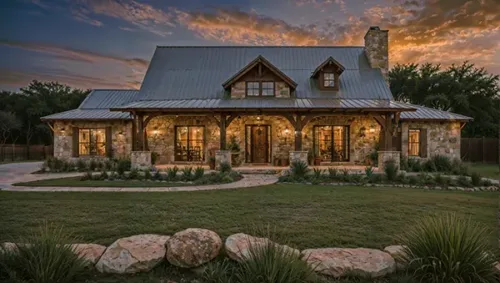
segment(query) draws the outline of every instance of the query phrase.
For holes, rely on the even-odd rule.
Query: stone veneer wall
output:
[[[324,117],[319,117],[312,120],[303,128],[303,150],[308,151],[313,149],[313,126],[318,125],[332,125],[339,126],[350,125],[350,163],[361,164],[366,164],[369,159],[369,155],[374,151],[379,141],[380,127],[373,118],[366,116],[328,116]],[[360,132],[363,127],[365,128],[365,136],[360,138]],[[376,128],[373,133],[369,132],[371,127]]]
[[[461,127],[460,122],[406,122],[402,121],[402,145],[401,149],[403,156],[408,156],[408,132],[410,128],[415,129],[427,129],[427,157],[431,157],[435,155],[443,155],[452,158],[460,158]]]
[[[208,161],[209,150],[212,150],[215,155],[215,150],[219,150],[219,128],[214,119],[204,116],[160,116],[152,119],[148,124],[146,128],[147,133],[149,150],[159,154],[158,163],[174,163],[174,150],[175,126],[205,126],[205,137],[206,141],[205,148],[205,161]],[[155,127],[158,131],[158,134],[154,134]]]
[[[73,127],[84,128],[105,128],[111,125],[112,129],[112,139],[113,143],[112,147],[113,151],[113,157],[122,158],[129,158],[132,146],[132,125],[131,121],[105,121],[101,122],[83,121],[59,121],[54,123],[54,157],[59,158],[68,159],[73,156]],[[63,127],[65,131],[62,131]]]
[[[388,51],[388,30],[380,30],[377,26],[369,29],[364,38],[365,42],[365,52],[369,62],[372,68],[380,68],[383,74],[386,75],[388,71],[389,66]]]

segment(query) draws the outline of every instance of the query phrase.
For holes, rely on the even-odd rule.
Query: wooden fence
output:
[[[461,157],[463,161],[475,162],[490,163],[499,163],[499,144],[497,138],[461,138]]]
[[[47,146],[43,145],[32,145],[28,146],[24,145],[12,145],[8,145],[0,146],[0,162],[11,161],[36,160],[43,160],[48,157],[53,156],[53,146],[51,145]]]

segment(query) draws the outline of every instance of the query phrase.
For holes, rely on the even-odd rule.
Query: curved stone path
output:
[[[161,192],[184,191],[191,191],[214,190],[244,188],[260,186],[276,183],[278,179],[276,175],[253,174],[244,174],[243,179],[232,183],[211,185],[190,186],[170,187],[136,187],[132,188],[108,187],[42,187],[20,186],[13,186],[12,184],[20,182],[27,182],[46,179],[73,177],[83,175],[78,172],[71,173],[31,174],[40,168],[41,162],[27,162],[25,163],[18,163],[4,164],[0,165],[0,190],[5,191],[55,192],[146,192]]]

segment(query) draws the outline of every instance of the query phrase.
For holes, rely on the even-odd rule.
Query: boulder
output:
[[[7,252],[13,251],[17,251],[17,247],[16,243],[10,242],[5,242],[1,244],[1,248],[0,251],[9,251]]]
[[[205,229],[191,228],[175,233],[166,243],[167,250],[166,257],[169,263],[176,266],[186,268],[191,268],[200,266],[208,262],[217,256],[222,246],[222,240],[215,232]]]
[[[500,262],[495,262],[494,265],[494,271],[498,274],[500,274]]]
[[[108,273],[128,273],[145,272],[149,271],[159,264],[164,259],[166,251],[165,246],[166,241],[169,239],[169,236],[150,234],[143,234],[119,239],[109,246],[96,264],[97,271]]]
[[[303,257],[317,272],[334,277],[340,277],[348,275],[355,275],[367,278],[373,278],[382,277],[395,271],[396,265],[392,256],[385,252],[379,250],[363,248],[322,248],[318,249],[307,249],[302,252]]]
[[[237,233],[239,234],[234,234],[228,237],[225,242],[225,247],[226,253],[228,257],[236,261],[241,262],[247,260],[250,256],[250,247],[257,247],[266,245],[272,243],[277,247],[293,252],[299,255],[300,251],[285,245],[280,245],[273,242],[266,238],[262,238],[256,237],[242,233]]]
[[[95,244],[72,244],[71,247],[78,256],[86,260],[89,264],[94,265],[98,262],[99,259],[105,251],[106,247],[101,245]]]
[[[385,247],[383,251],[390,254],[394,259],[396,263],[398,269],[404,269],[405,265],[404,266],[403,259],[405,255],[406,255],[404,250],[405,248],[405,246],[399,245],[393,245]]]

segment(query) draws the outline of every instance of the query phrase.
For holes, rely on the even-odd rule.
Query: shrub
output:
[[[292,162],[291,167],[291,173],[292,177],[297,178],[304,178],[306,174],[307,174],[309,170],[308,165],[306,162],[298,160],[296,160]]]
[[[447,214],[440,216],[434,216],[421,220],[407,230],[401,237],[401,243],[407,246],[404,250],[405,254],[402,259],[421,282],[496,282],[493,267],[495,261],[484,238],[487,233],[485,229],[469,219],[460,218],[453,214]]]
[[[183,177],[183,178],[187,181],[191,180],[193,175],[193,168],[189,166],[187,166],[182,169]]]
[[[471,175],[471,182],[473,186],[479,186],[481,185],[481,181],[482,179],[480,174],[476,172],[473,172]]]
[[[412,176],[414,175],[408,177],[408,183],[414,185],[418,184],[419,182],[419,178],[416,176]]]
[[[89,163],[89,170],[94,171],[97,169],[97,163],[95,159],[91,159]]]
[[[468,187],[472,186],[471,185],[471,183],[467,177],[463,175],[460,175],[457,179],[457,181],[458,185]]]
[[[422,165],[420,159],[414,158],[409,158],[408,161],[408,170],[412,172],[418,172],[422,171]]]
[[[167,176],[168,180],[175,180],[177,176],[177,172],[179,171],[179,168],[176,166],[168,168],[167,167],[166,173],[167,171]]]
[[[394,159],[390,159],[385,162],[384,170],[387,180],[392,181],[393,181],[396,179],[398,172],[398,165],[397,167],[396,162]]]
[[[160,155],[156,152],[151,152],[151,162],[154,166],[155,165],[159,156]]]
[[[333,178],[335,178],[338,174],[338,169],[331,167],[333,168],[328,168],[328,172],[330,177]]]
[[[436,155],[431,158],[435,166],[437,172],[450,172],[452,168],[452,164],[451,159],[446,156],[440,155]]]
[[[492,180],[487,179],[483,179],[482,182],[482,186],[484,186],[488,187],[493,185],[494,184],[490,181]]]
[[[380,174],[374,174],[370,176],[368,181],[371,183],[381,183],[383,178],[384,177]]]
[[[74,249],[69,245],[60,243],[65,243],[72,242],[70,235],[64,232],[62,228],[53,227],[46,224],[33,232],[27,237],[18,241],[20,243],[28,243],[30,245],[16,244],[16,249],[0,251],[0,281],[5,282],[25,282],[48,283],[57,283],[74,282],[76,277],[80,275],[84,272],[86,263],[84,259],[75,254]]]
[[[91,171],[87,171],[81,178],[81,181],[92,180],[93,178],[92,172]]]
[[[220,177],[220,182],[223,183],[230,183],[234,181],[232,177],[227,174],[223,173],[221,178]]]
[[[373,167],[369,166],[368,166],[366,167],[365,168],[365,173],[367,178],[369,178],[373,175],[374,171]]]
[[[152,178],[151,171],[149,169],[145,169],[144,172],[144,179],[146,180],[150,180]]]
[[[456,158],[451,161],[451,166],[452,166],[451,170],[452,174],[457,175],[468,175],[469,168],[468,167],[465,163],[461,162],[461,160],[457,158]]]
[[[228,173],[232,170],[231,165],[229,162],[222,162],[221,164],[220,162],[220,166],[219,171],[223,173]]]
[[[396,180],[402,183],[405,183],[406,179],[406,174],[403,172],[399,172],[397,175]]]
[[[352,182],[356,184],[358,184],[362,183],[363,179],[363,176],[358,174],[353,174],[348,176],[350,176],[350,182]]]
[[[159,170],[157,170],[153,176],[153,179],[156,180],[161,180],[162,178],[162,176]]]
[[[302,259],[301,255],[296,253],[291,249],[284,248],[276,245],[268,240],[266,244],[256,245],[249,243],[249,259],[239,264],[238,269],[235,275],[236,281],[242,283],[302,283],[312,280],[315,276],[313,267],[312,267]]]
[[[428,172],[435,172],[437,171],[436,164],[435,164],[433,159],[429,159],[423,162],[422,167],[423,171]]]
[[[88,170],[87,165],[85,161],[81,159],[78,159],[76,162],[76,166],[78,171],[82,172]]]
[[[101,180],[105,180],[109,178],[109,177],[106,171],[104,170],[103,170],[100,175],[99,178]]]
[[[131,163],[130,159],[119,159],[117,162],[116,169],[119,175],[123,175],[125,171],[127,171],[131,170]]]
[[[131,170],[129,174],[128,178],[134,180],[134,179],[138,179],[139,177],[139,171],[135,168]]]
[[[313,175],[315,179],[319,179],[321,177],[322,171],[320,168],[313,168]]]
[[[204,176],[204,168],[200,166],[199,165],[196,169],[195,167],[194,174],[194,179],[198,179]]]

